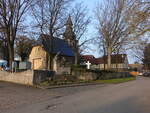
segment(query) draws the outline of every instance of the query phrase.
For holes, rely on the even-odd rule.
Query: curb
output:
[[[83,84],[74,84],[66,85],[52,86],[47,87],[37,86],[35,87],[42,89],[53,89],[60,88],[73,87],[83,86],[96,85],[104,85],[104,83],[85,83]]]

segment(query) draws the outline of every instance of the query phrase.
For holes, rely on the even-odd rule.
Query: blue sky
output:
[[[94,12],[96,4],[96,3],[105,1],[103,0],[76,0],[74,1],[78,3],[83,2],[86,7],[87,5],[87,7],[89,11],[89,16],[90,16],[92,21],[91,22],[88,28],[88,33],[87,34],[88,38],[94,38],[96,34],[96,32],[94,20]],[[101,55],[99,52],[98,47],[93,44],[91,44],[87,46],[90,46],[91,49],[92,50],[85,54],[90,54],[95,56],[96,57],[100,57]],[[132,63],[134,62],[134,58],[133,57],[128,55],[129,57],[129,62]]]
[[[96,31],[94,27],[95,27],[94,24],[94,14],[95,6],[97,2],[101,1],[103,0],[76,0],[76,2],[83,2],[86,7],[87,5],[87,7],[89,11],[89,16],[90,16],[92,21],[91,22],[88,29],[88,33],[87,34],[89,38],[91,38],[95,37],[96,33]],[[86,53],[89,54],[94,54],[95,57],[100,57],[100,55],[98,51],[97,52],[97,47],[92,44],[91,43],[90,48],[93,50],[88,52],[90,53]]]
[[[93,9],[96,3],[100,1],[103,1],[101,0],[77,0],[77,2],[80,1],[84,2],[86,6],[87,5],[90,9]]]
[[[92,21],[90,25],[89,24],[88,33],[88,37],[91,38],[89,37],[94,37],[95,33],[96,35],[96,30],[94,28],[94,11],[96,4],[96,3],[101,2],[103,2],[103,0],[76,0],[76,2],[82,2],[87,6],[89,10],[89,14],[92,18]],[[92,51],[88,51],[90,52],[86,54],[91,54],[95,56],[96,57],[100,57],[101,55],[98,51],[97,47],[92,44],[91,45]],[[129,63],[134,63],[135,62],[135,58],[128,52],[128,57]]]

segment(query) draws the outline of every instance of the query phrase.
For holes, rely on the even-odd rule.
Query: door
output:
[[[42,69],[42,58],[37,58],[39,59],[34,59],[33,62],[33,69],[35,70]]]

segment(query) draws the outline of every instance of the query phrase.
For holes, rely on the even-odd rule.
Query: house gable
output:
[[[45,64],[46,60],[46,51],[41,47],[43,46],[36,46],[32,48],[31,53],[29,57],[29,61],[30,61],[32,65],[32,69],[36,69],[34,70],[38,69],[41,69],[46,68],[46,62]]]

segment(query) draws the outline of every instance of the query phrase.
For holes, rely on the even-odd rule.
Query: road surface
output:
[[[32,88],[28,88],[28,91],[32,89],[36,91],[33,91],[40,94],[36,94],[32,93],[35,95],[33,97],[29,93],[28,95],[28,99],[30,99],[30,95],[31,96],[31,100],[33,100],[33,103],[18,105],[12,109],[5,109],[1,112],[0,113],[150,113],[150,78],[143,78],[141,77],[134,81],[129,82],[120,84],[101,86],[90,86],[74,88],[59,89],[47,90],[41,90]],[[36,96],[41,98],[41,100],[39,101],[34,101],[34,99],[36,100]],[[6,98],[3,98],[4,103]],[[10,87],[10,93],[12,89]],[[19,98],[22,99],[24,98]],[[1,104],[1,99],[0,102]]]

